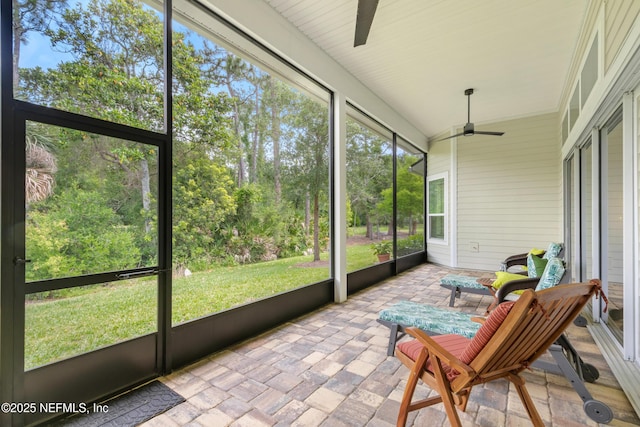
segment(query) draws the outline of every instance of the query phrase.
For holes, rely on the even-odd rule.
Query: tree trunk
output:
[[[274,163],[273,161],[274,169],[274,182],[275,200],[276,206],[279,206],[281,200],[281,196],[282,188],[281,190],[280,157],[280,148],[279,146],[281,133],[280,128],[280,109],[275,92],[276,89],[274,83],[274,81],[271,77],[270,81],[271,91],[271,113],[273,149]]]
[[[246,167],[244,157],[244,152],[240,128],[240,114],[237,94],[232,85],[229,77],[227,74],[225,82],[230,95],[234,101],[233,104],[233,117],[234,131],[238,144],[238,157],[237,184],[239,188],[244,184],[245,178],[245,171]]]
[[[373,232],[373,225],[369,214],[367,214],[366,217],[366,237],[370,239],[374,239]]]
[[[257,171],[258,155],[260,144],[259,118],[260,110],[259,85],[256,84],[255,101],[255,121],[252,140],[252,145],[251,162],[249,176],[249,181],[253,183],[257,181]]]
[[[316,193],[314,196],[314,210],[313,214],[314,220],[314,229],[313,233],[314,247],[314,261],[320,261],[320,248],[319,235],[320,231],[319,218],[319,195]]]
[[[311,217],[310,196],[309,192],[307,191],[305,195],[305,217],[304,221],[305,231],[305,235],[308,236],[310,227]]]
[[[246,172],[246,166],[244,156],[244,149],[241,135],[240,131],[239,118],[239,113],[237,103],[234,107],[234,121],[236,122],[235,131],[237,137],[238,147],[238,162],[237,179],[237,183],[238,187],[242,187],[245,182]]]
[[[24,31],[20,19],[19,12],[19,8],[15,1],[13,4],[13,32],[14,30],[13,39],[13,63],[12,67],[13,77],[13,89],[15,94],[19,85],[19,61],[21,49],[21,38],[23,37]]]
[[[150,210],[151,201],[150,192],[150,178],[149,167],[147,159],[143,157],[141,161],[141,165],[142,173],[141,181],[142,197],[143,209],[145,213],[145,233],[151,233],[151,219],[149,214]]]

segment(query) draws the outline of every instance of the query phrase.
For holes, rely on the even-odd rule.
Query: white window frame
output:
[[[448,174],[447,172],[427,176],[427,205],[426,209],[427,221],[427,241],[428,243],[448,245],[449,233],[448,196],[449,191],[448,188],[449,184],[448,179]],[[443,180],[443,213],[431,214],[429,204],[431,182]],[[430,218],[434,216],[442,216],[444,219],[444,238],[435,238],[431,236],[431,223]]]

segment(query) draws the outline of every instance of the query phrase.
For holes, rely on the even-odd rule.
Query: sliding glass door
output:
[[[623,346],[624,316],[624,287],[623,283],[624,261],[623,252],[624,222],[623,197],[623,129],[622,112],[620,108],[600,131],[601,189],[601,273],[604,289],[609,299],[608,313],[601,312],[601,318],[619,343]]]

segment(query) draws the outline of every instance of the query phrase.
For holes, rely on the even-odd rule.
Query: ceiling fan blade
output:
[[[378,0],[358,0],[358,5],[355,30],[354,47],[360,46],[365,44],[374,18],[378,3]]]
[[[503,132],[483,131],[475,131],[474,134],[491,135],[497,136],[501,136],[505,133]]]
[[[459,133],[454,135],[446,137],[433,141],[431,142],[437,142],[446,140],[458,137],[464,135],[464,133]]]

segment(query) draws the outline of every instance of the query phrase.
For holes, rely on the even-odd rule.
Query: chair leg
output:
[[[398,339],[399,328],[399,324],[394,323],[390,325],[390,335],[387,352],[387,356],[393,356],[395,349],[396,343]]]
[[[407,421],[409,409],[417,383],[420,377],[420,374],[428,356],[427,350],[423,349],[414,364],[409,374],[398,414],[397,427],[404,427]]]
[[[455,299],[456,297],[460,297],[460,292],[459,288],[454,286],[453,288],[452,286],[449,304],[450,307],[453,307],[455,304]]]
[[[509,375],[509,379],[515,386],[519,396],[528,415],[532,422],[535,427],[544,427],[544,424],[525,386],[525,381],[522,377],[515,375]]]
[[[446,374],[443,370],[439,359],[435,358],[432,361],[432,365],[439,393],[450,423],[452,427],[461,427],[461,422],[456,409],[456,403],[453,398],[449,382],[446,378]],[[466,408],[466,400],[460,404]]]

